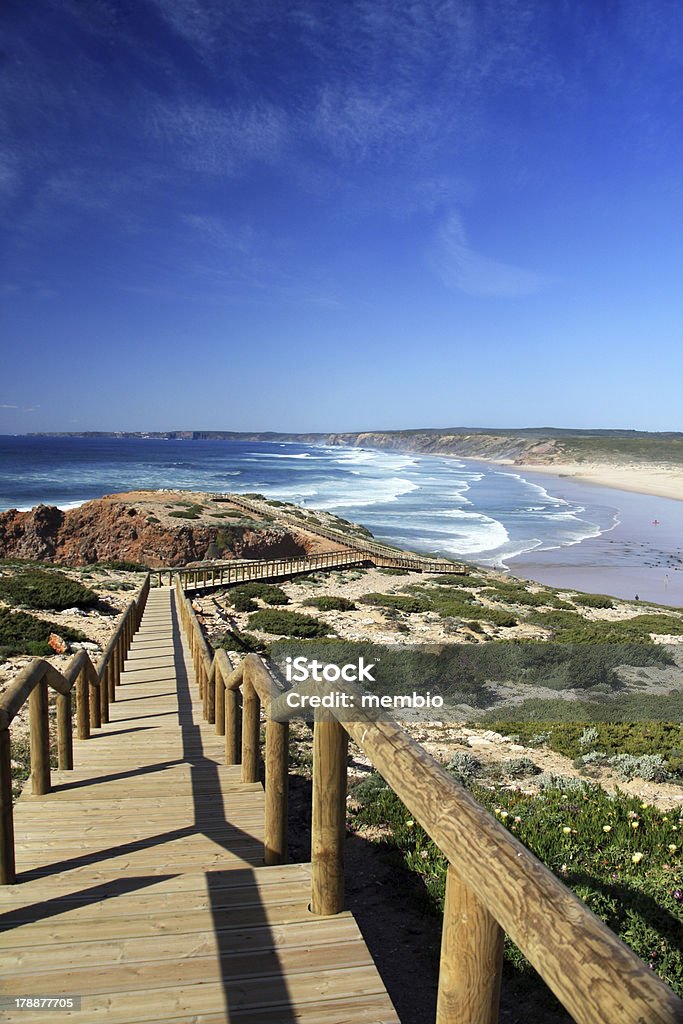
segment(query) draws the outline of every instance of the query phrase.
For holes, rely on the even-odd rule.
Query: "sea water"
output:
[[[533,579],[532,565],[541,564],[547,578],[547,566],[591,563],[592,548],[613,567],[645,568],[670,555],[675,573],[676,537],[683,537],[683,503],[618,492],[548,477],[541,478],[489,463],[357,448],[284,442],[204,441],[114,438],[4,437],[0,439],[0,510],[11,508],[27,509],[41,503],[67,508],[106,494],[128,491],[172,488],[214,492],[256,492],[272,498],[329,511],[366,526],[381,540],[417,551],[461,558],[488,566],[514,569],[519,565]],[[664,528],[653,536],[654,547],[641,544],[642,536],[656,519]],[[635,535],[622,544],[624,508]]]

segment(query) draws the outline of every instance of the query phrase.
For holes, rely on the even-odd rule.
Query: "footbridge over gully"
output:
[[[192,1022],[196,1024],[395,1024],[399,1019],[353,916],[344,907],[345,797],[348,741],[356,742],[449,860],[436,1015],[437,1024],[493,1024],[498,1018],[504,931],[509,935],[580,1024],[682,1024],[683,1002],[394,721],[363,711],[352,723],[327,712],[314,727],[310,864],[287,862],[288,723],[271,715],[271,703],[281,703],[277,684],[260,658],[248,654],[236,668],[208,644],[186,591],[217,581],[177,574],[174,585],[150,587],[149,577],[123,614],[98,665],[82,651],[61,672],[38,658],[20,672],[0,701],[0,993],[4,1020],[23,1022]],[[13,806],[9,739],[13,719],[28,700],[31,738],[31,781]],[[57,769],[51,766],[52,729],[56,732]],[[47,690],[56,692],[55,723]]]

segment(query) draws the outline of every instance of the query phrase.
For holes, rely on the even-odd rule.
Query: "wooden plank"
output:
[[[151,592],[141,632],[133,640],[107,724],[74,747],[75,769],[53,772],[53,791],[37,798],[24,791],[15,808],[16,846],[20,884],[0,887],[0,946],[5,973],[0,990],[84,994],[78,1020],[118,1023],[141,1021],[237,1021],[270,1024],[279,1019],[325,1024],[397,1024],[397,1019],[354,919],[346,912],[323,919],[310,914],[310,865],[263,865],[264,795],[260,782],[242,783],[240,766],[225,766],[224,741],[204,721],[187,647],[183,656],[193,699],[188,704],[176,693],[170,591]],[[32,1010],[31,1021],[52,1020],[54,1015]]]

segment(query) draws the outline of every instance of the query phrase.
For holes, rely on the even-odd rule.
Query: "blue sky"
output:
[[[239,0],[4,0],[0,12],[0,87],[1,329],[0,431],[179,428],[329,430],[455,425],[617,427],[682,430],[683,348],[682,153],[683,23],[678,2],[638,0],[344,0]]]

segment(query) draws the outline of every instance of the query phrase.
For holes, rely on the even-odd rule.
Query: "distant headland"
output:
[[[298,433],[267,431],[248,432],[215,430],[41,432],[28,435],[34,437],[108,438],[203,441],[288,442],[368,448],[492,462],[519,467],[525,470],[562,476],[617,489],[683,500],[683,432],[649,432],[625,429],[569,429],[546,427],[513,429],[454,427],[350,432],[306,432]]]

